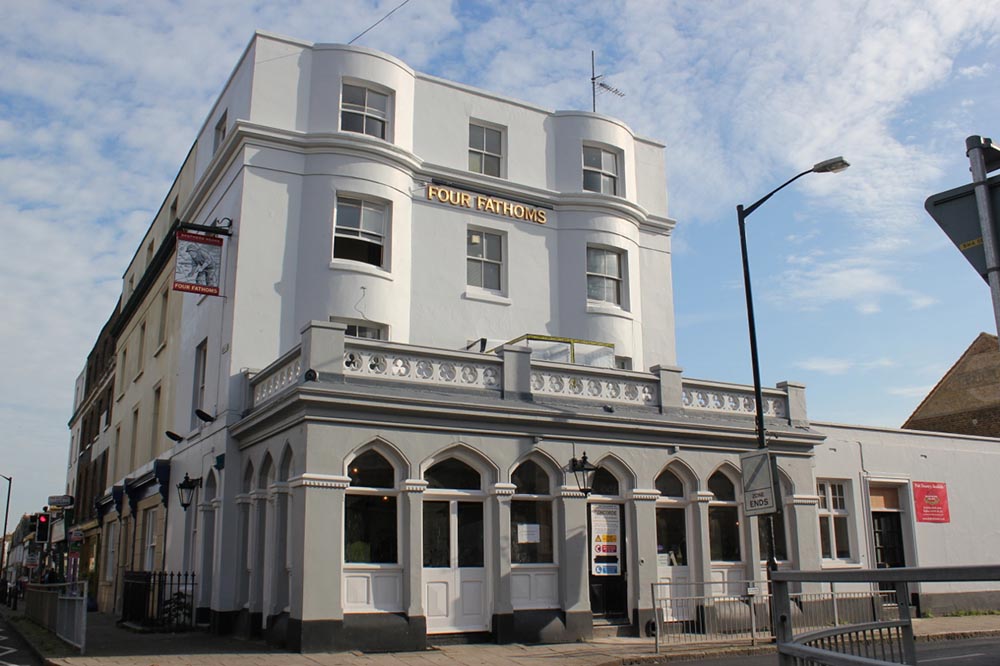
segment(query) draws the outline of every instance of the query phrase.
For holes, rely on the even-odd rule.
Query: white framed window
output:
[[[503,291],[503,238],[501,234],[489,232],[469,227],[467,231],[467,285],[498,292]]]
[[[851,560],[852,556],[849,533],[850,517],[847,501],[847,482],[831,480],[819,480],[817,484],[817,494],[819,498],[818,510],[820,534],[821,556],[825,559]]]
[[[136,370],[136,378],[141,375],[144,369],[146,330],[146,323],[144,320],[140,325],[138,335],[139,336],[136,360],[137,369]]]
[[[660,497],[656,501],[656,531],[658,566],[688,566],[687,541],[687,502],[683,480],[670,470],[665,470],[655,479],[655,488],[660,491]]]
[[[384,269],[386,262],[385,244],[388,235],[389,219],[389,204],[345,196],[338,196],[336,202],[334,244],[333,257],[366,263]]]
[[[605,302],[620,306],[622,305],[624,265],[624,252],[617,250],[592,246],[587,246],[587,290],[588,300]]]
[[[110,581],[114,580],[116,563],[117,541],[116,529],[117,525],[115,522],[111,522],[106,525],[105,536],[104,581]]]
[[[160,309],[157,336],[157,347],[166,343],[167,322],[169,299],[169,289],[165,289],[162,293],[160,299]]]
[[[204,409],[204,405],[206,389],[207,365],[207,337],[196,348],[194,362],[192,410],[191,411],[191,424],[192,428],[196,428],[200,422],[195,413],[196,409]]]
[[[386,339],[385,330],[384,326],[369,324],[348,324],[345,333],[346,337],[351,337],[378,340],[382,340]]]
[[[156,536],[156,508],[150,508],[143,511],[143,571],[153,571],[155,566]]]
[[[614,195],[619,193],[618,181],[619,177],[618,156],[615,152],[595,146],[583,146],[583,190]]]
[[[228,112],[227,110],[222,113],[214,128],[213,145],[213,154],[218,151],[218,150],[225,140],[227,132],[227,120]]]
[[[470,122],[469,129],[469,170],[473,172],[492,176],[501,177],[503,151],[502,146],[503,133],[500,129]]]
[[[389,95],[361,85],[355,85],[344,83],[342,87],[341,126],[342,131],[361,133],[383,139],[387,138]]]
[[[348,563],[369,564],[397,564],[399,560],[399,523],[397,503],[398,492],[395,467],[377,451],[369,450],[354,458],[349,467],[350,485],[345,498],[344,539],[344,561]]]

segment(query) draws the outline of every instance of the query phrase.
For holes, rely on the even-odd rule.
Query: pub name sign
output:
[[[426,187],[427,199],[451,206],[470,209],[519,220],[542,224],[547,223],[547,210],[519,203],[504,200],[489,196],[460,191],[447,187],[428,184]]]

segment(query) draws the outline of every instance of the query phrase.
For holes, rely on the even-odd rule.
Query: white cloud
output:
[[[992,63],[983,63],[983,64],[964,67],[958,69],[958,75],[964,78],[973,79],[985,77],[995,69]]]
[[[795,367],[805,370],[830,375],[843,375],[849,372],[861,372],[873,369],[888,368],[896,365],[891,359],[881,358],[870,361],[859,361],[854,359],[827,357],[811,357],[795,363]]]
[[[920,386],[898,387],[893,387],[888,389],[889,394],[901,397],[915,399],[922,399],[932,390],[934,385],[918,385]]]

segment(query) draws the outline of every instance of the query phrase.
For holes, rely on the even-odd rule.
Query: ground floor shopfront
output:
[[[641,423],[618,418],[576,426],[576,437],[549,427],[545,434],[512,433],[494,417],[458,425],[438,415],[432,427],[421,417],[407,427],[386,410],[363,416],[327,404],[311,415],[308,405],[287,405],[295,412],[282,428],[246,426],[227,454],[226,475],[240,475],[239,491],[227,498],[225,481],[209,470],[202,516],[203,524],[235,523],[233,532],[202,530],[203,550],[217,553],[213,576],[222,584],[214,611],[218,625],[261,635],[296,650],[363,649],[418,649],[437,637],[461,634],[470,639],[525,642],[575,641],[592,637],[595,623],[623,623],[639,633],[653,617],[652,583],[729,582],[738,594],[764,577],[761,524],[743,513],[738,454],[750,447],[737,437],[688,446],[685,434],[655,442]],[[778,521],[776,554],[784,567],[816,568],[820,565],[817,505],[809,442],[791,432],[780,457],[783,513]],[[585,453],[596,468],[588,493],[582,492],[568,464]],[[628,423],[632,433],[600,436],[599,430]],[[230,611],[222,611],[228,583],[221,581],[234,572]]]
[[[182,510],[169,492],[170,519],[165,533],[167,568],[196,571],[198,615],[219,631],[262,635],[275,644],[302,651],[419,649],[442,635],[497,641],[574,641],[591,637],[596,623],[623,622],[639,633],[653,615],[653,583],[722,583],[741,594],[764,580],[761,522],[744,511],[739,455],[756,447],[750,388],[681,379],[678,370],[654,368],[650,374],[537,362],[522,348],[505,348],[501,357],[347,340],[333,324],[306,328],[303,347],[247,379],[248,402],[234,423],[217,423],[171,453],[171,479],[197,478],[199,488],[189,510]],[[782,512],[775,522],[775,555],[780,567],[803,569],[981,564],[1000,551],[1000,533],[988,529],[1000,490],[992,480],[999,468],[995,440],[808,423],[802,387],[785,384],[766,393],[767,429],[778,464]],[[932,601],[998,603],[996,591],[981,588],[916,591]],[[929,511],[928,487],[953,489],[950,519]],[[598,470],[584,493],[569,464],[585,454]]]

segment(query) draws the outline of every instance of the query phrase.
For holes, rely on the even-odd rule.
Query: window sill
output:
[[[165,349],[166,345],[166,341],[162,341],[158,346],[156,350],[154,351],[153,356],[155,358]]]
[[[593,301],[588,301],[586,309],[588,314],[598,314],[609,315],[631,320],[633,319],[632,313],[619,306],[609,303]]]
[[[136,383],[141,378],[144,373],[144,369],[141,369],[134,377],[132,380],[132,383]]]
[[[558,569],[559,565],[555,562],[541,562],[537,563],[511,563],[511,568],[514,570],[546,570]]]
[[[470,287],[463,293],[462,297],[467,300],[477,301],[508,306],[512,305],[511,299],[504,295],[486,290],[481,290],[474,287]]]
[[[342,259],[335,258],[330,260],[329,269],[362,274],[380,278],[389,281],[393,281],[391,273],[382,268],[361,262]]]
[[[863,567],[861,563],[853,561],[844,560],[822,559],[821,562],[821,569],[825,570],[828,569],[862,569]]]
[[[352,563],[344,563],[342,568],[346,571],[360,571],[377,570],[402,571],[404,565],[396,563],[361,563],[356,562]]]

